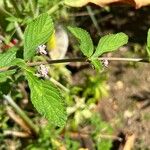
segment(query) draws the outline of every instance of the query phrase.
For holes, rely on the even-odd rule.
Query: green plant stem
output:
[[[0,12],[7,16],[15,17],[13,15],[6,10],[0,6]]]
[[[59,9],[60,5],[64,4],[63,3],[63,1],[60,2],[56,4],[46,12],[50,15]]]
[[[44,61],[34,62],[27,63],[27,65],[31,67],[38,66],[42,64],[44,65],[49,64],[65,63],[76,62],[82,62],[89,63],[89,59],[88,61],[86,57],[85,59],[84,57],[82,58],[75,58],[59,59],[53,60],[49,59],[48,61]],[[140,62],[149,63],[149,58],[126,58],[110,57],[102,57],[98,58],[101,62],[103,60],[114,61],[120,61],[135,62]],[[8,71],[7,70],[11,67],[2,67],[4,68],[0,68],[0,72]]]
[[[11,2],[16,11],[16,12],[18,15],[19,17],[21,14],[21,12],[16,1],[17,0],[11,0]]]
[[[18,23],[16,22],[14,22],[15,27],[18,35],[21,40],[23,40],[23,36],[24,36],[22,31]],[[1,12],[5,15],[9,16],[14,17],[13,15],[4,9],[0,7],[0,12]],[[14,34],[14,33],[13,32],[13,34]]]
[[[18,23],[16,22],[14,22],[14,23],[18,37],[23,41],[24,37],[23,33]]]
[[[31,10],[33,17],[35,16],[34,6],[33,1],[34,0],[29,0],[29,2]]]
[[[66,92],[69,93],[71,91],[68,89],[59,82],[54,79],[55,78],[50,77],[49,80],[56,85]]]
[[[39,129],[31,120],[24,112],[14,101],[11,97],[10,95],[3,95],[3,97],[6,101],[7,99],[7,101],[14,109],[17,113],[19,115],[21,115],[19,116],[23,119],[33,132],[35,136],[38,136],[39,130]]]
[[[36,1],[35,10],[35,16],[36,18],[39,14],[39,4],[38,0]]]
[[[98,23],[92,10],[90,6],[88,6],[86,7],[89,15],[94,25],[98,32],[98,35],[102,35],[100,34],[102,33],[99,27]]]

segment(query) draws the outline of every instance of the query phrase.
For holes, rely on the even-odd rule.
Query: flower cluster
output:
[[[40,77],[44,77],[44,78],[48,77],[48,68],[44,65],[41,64],[38,69],[38,74],[36,74]]]
[[[43,55],[47,55],[46,46],[47,45],[39,45],[37,49],[37,51],[38,53]]]

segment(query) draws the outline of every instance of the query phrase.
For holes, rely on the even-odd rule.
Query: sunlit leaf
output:
[[[15,47],[8,49],[7,52],[1,53],[0,56],[0,67],[2,67],[11,66],[11,62],[16,59],[17,48]]]
[[[48,80],[44,80],[40,79],[33,75],[33,73],[29,71],[26,71],[26,77],[28,81],[31,92],[31,100],[34,106],[37,110],[40,113],[48,119],[50,123],[52,123],[58,126],[63,126],[65,123],[67,118],[64,101],[60,93],[60,92],[56,86]]]
[[[86,30],[80,28],[74,27],[68,27],[69,31],[79,40],[80,44],[80,48],[84,55],[88,57],[89,57],[93,54],[94,48],[92,40],[89,34]]]
[[[42,14],[31,22],[30,23],[27,27],[25,31],[24,48],[24,58],[25,60],[29,60],[35,55],[37,47],[42,44],[46,43],[52,34],[54,30],[54,26],[51,18],[47,13],[44,13]]]
[[[117,50],[118,48],[126,44],[127,44],[128,40],[128,36],[126,34],[122,33],[119,33],[115,34],[109,34],[105,36],[102,37],[99,42],[95,52],[92,56],[93,57],[98,57],[105,53]]]

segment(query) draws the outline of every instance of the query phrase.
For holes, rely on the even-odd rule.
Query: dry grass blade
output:
[[[22,129],[30,134],[31,134],[31,130],[30,129],[22,119],[23,118],[20,118],[8,105],[7,108],[7,113],[12,120],[19,125],[20,125],[20,126]]]
[[[29,138],[30,136],[31,135],[25,132],[20,132],[16,131],[6,130],[5,132],[4,130],[4,135],[7,136],[13,136],[23,138]]]

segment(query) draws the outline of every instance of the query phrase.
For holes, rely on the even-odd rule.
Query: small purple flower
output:
[[[102,62],[102,63],[105,67],[109,67],[108,66],[109,63],[107,59],[103,59]]]
[[[48,77],[48,68],[44,65],[41,64],[38,69],[38,76],[43,77]]]
[[[37,52],[40,54],[47,55],[46,46],[47,45],[40,45],[39,47],[38,45]]]

